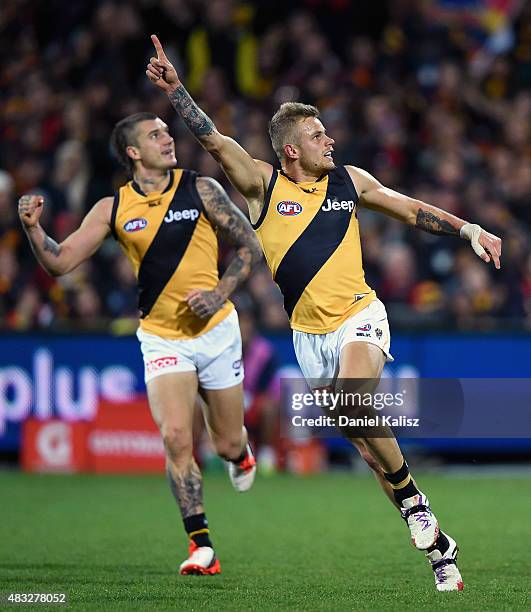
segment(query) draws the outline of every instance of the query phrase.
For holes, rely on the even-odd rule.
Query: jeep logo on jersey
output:
[[[282,201],[277,204],[277,210],[281,215],[286,216],[295,216],[301,213],[303,209],[301,204],[293,201]]]
[[[338,201],[334,199],[327,198],[326,202],[322,205],[321,209],[326,212],[333,210],[348,210],[349,212],[353,212],[355,208],[356,204],[353,200],[344,200]]]
[[[136,218],[126,222],[124,226],[124,230],[129,233],[139,231],[145,228],[149,224],[145,218]]]
[[[169,210],[167,215],[163,218],[166,223],[177,222],[184,220],[189,220],[194,221],[198,218],[200,213],[197,209],[188,209],[180,211],[175,211]]]

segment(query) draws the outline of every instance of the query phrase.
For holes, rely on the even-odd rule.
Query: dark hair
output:
[[[269,133],[274,151],[279,159],[282,160],[284,156],[283,148],[285,144],[295,141],[294,133],[294,128],[299,120],[308,117],[319,118],[319,112],[316,107],[297,102],[287,102],[282,104],[272,118],[269,124]]]
[[[148,120],[154,120],[159,117],[153,113],[145,112],[140,112],[128,116],[121,120],[114,126],[110,139],[110,144],[112,152],[121,165],[125,168],[131,176],[134,170],[134,164],[132,159],[127,154],[125,149],[129,146],[137,146],[136,133],[136,127],[138,123]]]

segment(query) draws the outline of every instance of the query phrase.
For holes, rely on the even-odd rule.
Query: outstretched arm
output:
[[[113,198],[104,198],[98,202],[94,206],[84,219],[80,227],[60,244],[49,237],[39,223],[44,204],[44,197],[37,195],[24,195],[19,199],[18,210],[20,219],[33,251],[37,259],[42,266],[50,275],[59,276],[69,272],[91,256],[98,248],[110,232],[110,221]]]
[[[500,269],[501,243],[500,238],[483,230],[479,225],[469,223],[441,209],[416,199],[411,198],[384,186],[366,171],[350,166],[346,166],[348,171],[355,185],[360,197],[360,204],[370,209],[378,211],[393,217],[403,222],[433,234],[459,236],[470,241],[474,252],[486,262],[493,260],[496,268]]]
[[[209,317],[222,307],[225,302],[232,293],[248,276],[252,267],[261,259],[261,248],[247,219],[230,199],[227,194],[218,182],[211,178],[199,176],[196,180],[197,189],[209,219],[218,230],[222,237],[236,247],[236,252],[235,256],[228,266],[215,289],[210,291],[198,290],[192,291],[187,297],[188,304],[195,314],[201,317]]]
[[[272,171],[272,166],[268,163],[255,160],[233,139],[219,133],[211,119],[199,108],[181,82],[174,67],[169,61],[156,35],[151,36],[158,57],[152,57],[147,67],[146,74],[151,81],[167,94],[172,105],[194,136],[200,143],[221,165],[228,178],[239,192],[249,201],[257,200],[262,202]]]

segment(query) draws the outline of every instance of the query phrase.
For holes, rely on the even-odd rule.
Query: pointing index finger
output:
[[[162,61],[167,61],[167,59],[161,44],[157,36],[153,34],[152,33],[151,38],[151,39],[154,45],[155,49],[156,50],[158,59]]]

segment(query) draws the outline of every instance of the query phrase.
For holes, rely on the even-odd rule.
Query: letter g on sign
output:
[[[41,457],[45,460],[48,465],[59,467],[71,464],[72,451],[71,428],[68,423],[58,422],[51,422],[40,429],[36,442],[37,449]]]

